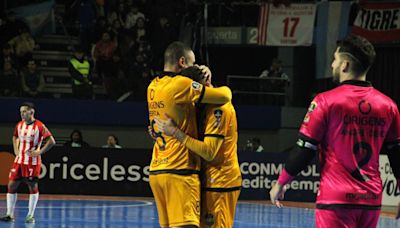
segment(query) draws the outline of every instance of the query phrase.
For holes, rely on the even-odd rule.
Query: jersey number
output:
[[[32,176],[33,174],[33,168],[29,168],[29,176]]]
[[[362,175],[360,171],[361,167],[362,167],[368,163],[372,156],[372,149],[371,145],[366,142],[362,141],[357,143],[353,146],[353,153],[358,161],[358,165],[357,167],[351,174],[354,178],[360,181],[364,182],[370,179],[367,175]]]

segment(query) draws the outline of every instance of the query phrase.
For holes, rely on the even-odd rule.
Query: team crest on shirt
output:
[[[308,109],[308,113],[310,113],[314,111],[315,110],[317,106],[317,102],[313,101],[312,101]]]
[[[200,90],[201,86],[201,84],[197,82],[193,81],[191,86],[193,86],[191,87],[195,90]]]
[[[221,125],[223,111],[219,109],[218,109],[214,111],[214,115],[216,119],[216,121],[214,123],[213,127],[216,128],[220,127]]]

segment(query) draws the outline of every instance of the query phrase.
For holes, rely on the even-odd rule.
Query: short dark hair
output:
[[[192,51],[191,48],[182,42],[178,41],[174,41],[176,42],[171,43],[166,49],[164,53],[164,63],[167,64],[173,65],[177,63],[180,58],[183,57],[187,58],[190,51]]]
[[[24,102],[19,106],[21,107],[25,106],[29,108],[30,109],[35,109],[35,107],[34,103],[30,102]]]
[[[192,67],[188,67],[182,70],[180,74],[184,76],[188,77],[197,82],[201,83],[204,76],[204,75],[200,68],[196,66],[190,66]]]
[[[358,75],[363,74],[369,70],[373,63],[375,59],[376,53],[372,44],[368,40],[363,37],[355,35],[349,35],[349,36],[337,42],[337,46],[339,47],[338,53],[349,54],[349,56],[353,63],[352,72]]]

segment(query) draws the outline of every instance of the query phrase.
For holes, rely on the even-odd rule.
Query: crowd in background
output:
[[[108,98],[115,100],[125,93],[130,92],[133,98],[139,100],[145,100],[146,87],[152,76],[162,71],[163,53],[168,44],[178,39],[180,35],[180,29],[197,18],[191,16],[190,1],[124,0],[59,0],[55,3],[64,5],[65,9],[62,15],[58,15],[68,35],[79,37],[80,45],[70,47],[72,52],[78,49],[84,51],[84,58],[90,62],[90,81],[95,85],[104,86]],[[24,71],[29,71],[29,65],[37,64],[32,62],[32,54],[35,48],[40,49],[31,34],[29,28],[23,21],[16,18],[15,12],[10,11],[0,13],[1,18],[0,33],[1,31],[0,45],[2,49],[0,63],[2,68],[1,75],[1,81],[0,96],[29,96],[34,97],[39,96],[43,86],[43,78],[39,72],[36,76],[24,81]],[[75,78],[71,75],[72,86]]]
[[[110,99],[116,99],[126,92],[131,92],[133,97],[138,100],[144,100],[146,88],[152,76],[162,71],[163,53],[168,44],[178,39],[182,20],[189,15],[188,4],[181,4],[187,1],[157,1],[135,0],[94,1],[88,0],[78,0],[66,5],[65,23],[71,34],[79,35],[81,46],[84,52],[92,61],[92,67],[96,76],[92,76],[93,84],[103,84]]]

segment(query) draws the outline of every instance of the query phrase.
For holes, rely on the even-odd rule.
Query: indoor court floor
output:
[[[32,227],[39,228],[44,227],[48,228],[59,227],[86,228],[92,227],[111,228],[127,227],[138,228],[149,228],[158,227],[157,214],[156,208],[154,202],[150,199],[123,197],[74,196],[67,196],[41,195],[35,214],[36,224],[25,224],[24,222],[28,207],[27,195],[19,194],[15,213],[16,221],[12,223],[8,223],[0,222],[0,228],[6,228]],[[285,228],[288,227],[298,228],[305,227],[309,228],[314,226],[314,214],[313,205],[309,203],[294,203],[284,202],[286,207],[281,209],[275,207],[266,202],[244,201],[240,201],[237,208],[234,226],[236,228],[263,227]],[[387,228],[391,228],[400,227],[400,221],[394,220],[394,208],[386,209],[382,215],[378,227]],[[6,210],[5,194],[0,194],[0,214],[4,214]]]

